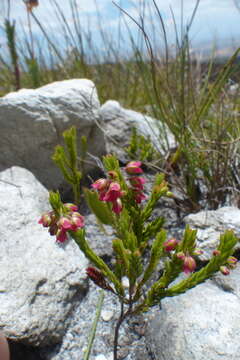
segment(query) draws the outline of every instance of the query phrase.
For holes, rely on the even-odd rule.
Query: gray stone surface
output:
[[[91,214],[86,216],[85,217],[85,221],[86,237],[92,249],[100,256],[106,256],[110,258],[111,257],[113,253],[112,244],[112,239],[116,236],[114,236],[112,228],[109,226],[104,225],[105,233],[101,230],[97,222],[95,215]]]
[[[37,223],[41,215],[47,209],[48,199],[48,194],[46,190],[29,171],[18,167],[13,167],[0,173],[0,249],[0,329],[10,338],[29,345],[40,346],[60,342],[69,324],[70,317],[76,306],[86,294],[88,287],[88,283],[86,279],[85,269],[88,263],[72,240],[60,247],[43,227]]]
[[[100,122],[99,115],[100,106],[95,86],[90,80],[78,79],[72,79],[59,82],[55,82],[35,90],[23,89],[17,92],[10,93],[0,99],[0,125],[1,131],[0,154],[0,171],[12,166],[21,166],[31,171],[38,179],[43,184],[48,188],[58,188],[63,182],[62,175],[51,159],[55,145],[63,143],[62,132],[74,125],[76,126],[79,140],[82,135],[87,136],[88,144],[88,151],[95,156],[100,156],[105,153],[105,146],[104,137],[96,122]],[[96,168],[96,162],[90,157],[86,163],[86,171]]]
[[[191,214],[185,217],[184,220],[185,223],[190,225],[190,227],[198,230],[197,239],[198,247],[204,250],[204,254],[199,257],[203,260],[208,260],[211,256],[212,252],[216,247],[219,241],[220,235],[226,230],[233,230],[236,236],[240,237],[240,210],[235,207],[223,207],[217,210],[205,211],[201,211],[195,214]],[[238,243],[236,248],[239,248],[239,243]]]
[[[89,292],[80,304],[72,319],[69,327],[62,342],[53,349],[41,349],[41,356],[47,360],[78,360],[82,359],[88,343],[89,335],[96,311],[96,307],[100,293],[98,288],[92,283],[91,283]],[[105,293],[103,307],[103,311],[111,311],[113,315],[110,321],[104,321],[101,316],[97,327],[94,343],[91,354],[90,359],[97,360],[99,356],[104,357],[108,360],[113,360],[113,346],[114,328],[119,315],[119,303],[116,296],[110,293]],[[139,316],[124,322],[120,330],[119,345],[119,360],[123,359],[128,360],[150,360],[146,348],[143,335],[145,329],[145,325],[143,317]]]
[[[175,146],[175,141],[173,136],[168,129],[164,128],[161,122],[143,114],[128,109],[124,109],[117,101],[109,100],[100,107],[100,114],[103,121],[103,129],[106,137],[107,151],[109,153],[115,153],[120,160],[125,161],[126,157],[123,147],[128,145],[131,134],[131,128],[136,127],[139,133],[146,137],[149,136],[153,144],[157,150],[161,151],[162,149],[167,147],[166,138],[168,139],[169,146],[170,148]]]
[[[162,300],[162,310],[156,308],[148,315],[149,319],[146,334],[146,341],[152,354],[151,359],[160,360],[224,360],[231,360],[239,358],[240,348],[240,329],[239,325],[240,317],[240,302],[239,298],[240,292],[240,271],[238,267],[229,277],[224,278],[223,275],[218,275],[215,281],[209,280],[184,294],[177,297]]]

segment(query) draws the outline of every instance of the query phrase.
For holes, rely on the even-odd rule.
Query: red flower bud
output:
[[[193,253],[194,256],[198,256],[203,254],[204,252],[204,251],[198,248],[196,248]]]
[[[177,258],[183,261],[184,261],[185,257],[184,251],[183,253],[182,251],[176,254]]]
[[[234,269],[236,267],[237,263],[238,260],[236,260],[238,259],[232,256],[230,256],[227,261],[227,265],[232,269]]]
[[[117,200],[112,203],[113,204],[112,209],[113,212],[117,214],[118,214],[122,211],[123,207],[122,202],[120,198],[117,199]]]
[[[185,274],[190,274],[188,273],[194,272],[194,271],[196,268],[196,263],[193,257],[192,257],[188,255],[186,256],[185,256],[183,264],[183,270]]]
[[[139,161],[132,161],[130,162],[126,165],[125,170],[128,174],[138,174],[143,173],[143,169],[142,171],[141,166],[142,163]]]
[[[216,249],[212,252],[213,256],[218,256],[222,253],[218,250]]]
[[[64,206],[69,210],[74,211],[72,212],[78,211],[78,207],[74,204],[70,203],[65,203]]]
[[[139,190],[143,190],[144,189],[143,185],[146,183],[146,179],[142,177],[135,176],[130,178],[129,177],[129,181],[133,187]]]
[[[227,266],[221,266],[220,268],[220,272],[224,275],[226,276],[230,274],[230,271]]]
[[[102,273],[97,269],[93,267],[88,267],[86,270],[86,272],[88,276],[95,284],[101,288],[109,291],[114,292],[114,291],[111,286],[107,283]]]
[[[176,238],[171,238],[173,239],[170,239],[166,241],[163,243],[163,247],[166,252],[171,252],[169,251],[175,250],[175,249],[177,246],[179,242]]]

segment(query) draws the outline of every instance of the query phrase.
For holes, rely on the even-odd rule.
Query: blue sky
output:
[[[191,32],[191,38],[195,44],[217,41],[220,47],[224,39],[234,39],[237,44],[240,38],[240,13],[234,4],[234,0],[200,0],[200,4],[197,13]],[[111,0],[55,0],[59,4],[65,15],[70,27],[73,27],[73,23],[71,11],[69,4],[70,1],[76,1],[78,8],[79,16],[83,29],[87,32],[90,28],[93,36],[93,41],[99,41],[99,36],[98,15],[96,11],[96,3],[99,12],[102,29],[107,33],[110,38],[114,38],[120,24],[126,23],[131,33],[136,34],[136,25],[129,18],[121,16],[120,21],[120,12]],[[154,28],[158,35],[159,24],[153,12],[153,4],[152,0],[116,0],[116,2],[132,16],[137,19],[143,8],[143,1],[145,4],[145,18],[146,28]],[[61,38],[61,28],[54,9],[54,0],[39,0],[39,7],[33,10],[35,14],[48,32],[54,34],[58,40]],[[180,29],[181,17],[181,0],[155,0],[163,17],[170,44],[174,39],[174,32],[173,19],[170,10],[170,6],[174,12],[175,20]],[[11,18],[16,20],[18,28],[18,35],[21,36],[24,31],[28,32],[28,28],[26,10],[22,0],[11,0]],[[183,0],[184,25],[188,22],[191,16],[196,0]],[[2,23],[6,10],[6,0],[0,0],[0,20]],[[40,36],[41,32],[37,25],[33,21],[32,26],[35,37]],[[0,36],[1,46],[4,42],[4,38]],[[240,0],[236,0],[240,4]]]

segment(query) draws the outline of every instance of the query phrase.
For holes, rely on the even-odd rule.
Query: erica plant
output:
[[[206,280],[219,270],[226,275],[236,264],[236,260],[232,255],[237,240],[232,231],[226,231],[220,238],[219,245],[209,262],[199,270],[196,270],[196,257],[202,253],[196,246],[196,231],[186,227],[182,240],[167,237],[167,233],[163,228],[164,221],[162,217],[153,218],[152,214],[155,207],[160,198],[171,196],[163,174],[157,174],[151,192],[147,198],[144,192],[144,185],[146,180],[143,176],[143,170],[139,161],[131,161],[124,169],[120,169],[118,161],[113,155],[105,156],[103,161],[107,176],[96,181],[92,185],[92,190],[85,190],[85,196],[89,206],[100,222],[111,226],[115,235],[112,243],[114,258],[114,264],[111,269],[91,248],[85,236],[83,216],[78,213],[76,205],[70,204],[62,204],[59,193],[50,193],[50,203],[53,210],[43,215],[39,222],[49,228],[50,234],[56,236],[57,241],[65,241],[68,236],[75,241],[92,265],[86,269],[88,277],[99,287],[114,294],[119,300],[121,309],[119,318],[115,326],[114,343],[114,360],[117,360],[119,329],[122,323],[126,318],[147,310],[151,307],[160,303],[163,298],[181,294]],[[161,277],[154,275],[161,259],[162,265]],[[128,287],[124,286],[122,282],[123,278],[128,278]],[[176,281],[179,275],[184,272],[185,276]]]

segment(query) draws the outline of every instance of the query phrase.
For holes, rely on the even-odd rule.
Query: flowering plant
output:
[[[151,307],[160,303],[163,298],[181,294],[206,280],[219,270],[226,276],[236,265],[236,259],[232,256],[237,239],[231,231],[227,231],[222,235],[218,246],[209,262],[202,269],[197,269],[195,258],[202,253],[196,246],[196,231],[186,227],[182,240],[167,237],[167,232],[163,229],[164,221],[162,217],[152,218],[153,210],[161,197],[172,197],[163,174],[157,174],[149,198],[144,193],[144,186],[146,179],[142,176],[143,172],[141,161],[132,161],[122,170],[117,159],[111,154],[102,159],[107,177],[99,179],[92,184],[92,189],[84,191],[86,200],[90,208],[95,215],[99,223],[112,226],[115,237],[112,244],[115,262],[112,268],[92,250],[85,236],[84,219],[75,204],[62,204],[59,193],[50,192],[49,200],[53,210],[44,214],[38,222],[48,228],[51,235],[56,236],[57,242],[64,242],[68,236],[72,238],[92,264],[86,271],[89,278],[99,287],[116,295],[121,305],[121,312],[115,328],[114,343],[114,360],[117,360],[118,337],[121,324],[127,317],[146,311]],[[154,276],[161,260],[162,269],[160,277]],[[123,285],[123,278],[128,278],[128,288]],[[183,272],[186,274],[185,278],[178,280],[179,275]],[[75,187],[77,181],[72,181]],[[153,283],[149,282],[154,279]]]

